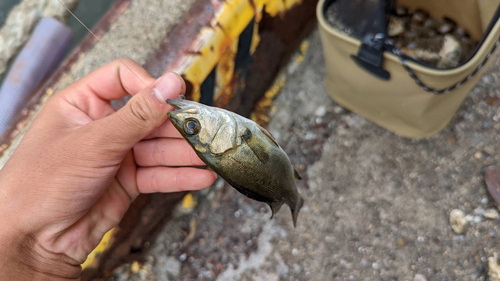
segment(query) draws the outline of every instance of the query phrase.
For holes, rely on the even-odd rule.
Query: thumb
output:
[[[182,78],[173,72],[168,72],[153,83],[142,90],[137,94],[122,108],[115,113],[107,117],[91,123],[95,124],[97,131],[95,133],[102,137],[107,144],[106,146],[111,145],[112,150],[117,151],[124,152],[129,150],[137,143],[166,121],[168,114],[172,107],[166,103],[166,99],[176,98],[182,93],[186,87]]]

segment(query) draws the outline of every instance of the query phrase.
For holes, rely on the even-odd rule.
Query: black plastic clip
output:
[[[357,55],[351,55],[351,58],[361,67],[373,75],[383,80],[390,80],[390,73],[384,69],[382,67],[384,48],[384,43],[385,35],[381,33],[374,35],[369,34],[365,36],[362,44]]]

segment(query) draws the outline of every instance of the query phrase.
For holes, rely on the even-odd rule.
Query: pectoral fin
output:
[[[294,170],[294,177],[298,180],[302,180],[302,178],[296,170]]]
[[[251,131],[248,128],[245,133],[241,136],[244,141],[260,161],[260,162],[264,164],[268,161],[270,156],[269,155],[270,148],[268,147],[267,143],[257,136],[253,135]]]
[[[280,147],[277,141],[271,133],[261,126],[257,124],[257,126],[262,133],[272,142],[278,147]]]

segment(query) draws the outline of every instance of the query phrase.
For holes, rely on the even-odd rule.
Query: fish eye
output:
[[[189,119],[184,123],[184,132],[189,135],[197,135],[201,127],[198,121],[197,120]]]

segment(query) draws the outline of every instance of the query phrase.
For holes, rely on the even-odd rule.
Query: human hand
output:
[[[54,95],[40,113],[14,153],[0,173],[0,247],[3,253],[0,257],[0,279],[7,280],[44,278],[51,279],[78,279],[81,271],[80,265],[97,245],[105,233],[118,224],[134,199],[141,193],[168,192],[205,188],[216,180],[216,174],[207,170],[186,167],[204,165],[189,145],[180,135],[168,120],[167,113],[174,108],[165,103],[167,98],[176,98],[185,91],[184,81],[177,74],[169,73],[155,81],[141,66],[130,60],[124,60],[127,67],[118,60],[106,65]],[[122,98],[128,94],[135,95],[124,107],[116,112],[110,105],[110,100]]]

